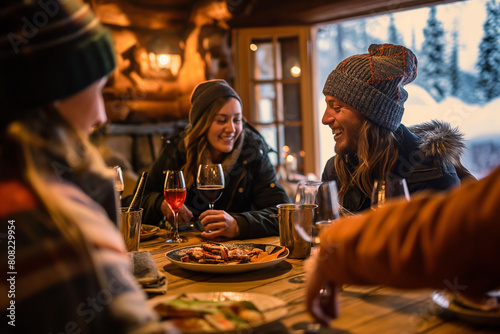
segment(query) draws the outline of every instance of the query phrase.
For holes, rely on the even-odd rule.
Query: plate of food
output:
[[[144,224],[141,224],[140,240],[145,240],[154,237],[160,230],[161,229],[157,226]]]
[[[433,302],[439,306],[443,310],[443,315],[456,317],[465,321],[476,324],[490,326],[500,326],[500,307],[499,302],[500,294],[500,290],[496,290],[488,293],[481,301],[471,300],[461,295],[457,295],[447,291],[434,291],[431,296]]]
[[[167,252],[166,256],[171,262],[180,267],[189,270],[201,272],[222,274],[241,273],[266,268],[275,265],[279,263],[288,257],[289,251],[286,247],[269,244],[249,243],[222,243],[208,242],[204,244],[188,246]]]
[[[183,333],[235,333],[250,332],[254,329],[278,320],[287,314],[288,310],[285,302],[278,298],[264,294],[235,292],[209,292],[205,293],[189,293],[176,296],[166,296],[147,300],[150,305],[160,316],[164,320],[172,321]]]

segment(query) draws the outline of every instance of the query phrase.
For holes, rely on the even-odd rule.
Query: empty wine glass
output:
[[[305,240],[312,243],[315,248],[320,245],[320,232],[336,221],[340,216],[340,208],[338,198],[337,186],[335,181],[328,181],[322,183],[316,184],[310,190],[314,191],[314,187],[316,187],[314,199],[313,203],[317,206],[315,214],[313,219],[301,219],[295,221],[295,227],[300,236]],[[332,315],[336,312],[333,291],[334,287],[331,283],[327,283],[320,291],[320,298],[321,306],[327,314]],[[296,200],[300,194],[298,189]],[[310,196],[303,196],[304,200]],[[305,195],[310,192],[304,192]]]
[[[180,209],[184,203],[186,196],[186,189],[185,182],[182,171],[178,170],[167,170],[166,173],[164,188],[164,194],[165,200],[168,205],[173,212],[174,216],[174,229],[172,238],[165,241],[167,243],[182,243],[188,240],[181,238],[179,234],[178,221],[178,214]]]
[[[119,199],[121,200],[123,191],[124,189],[124,183],[122,170],[120,166],[118,165],[114,166],[113,167],[115,175],[114,184],[115,189],[119,195]]]
[[[330,181],[326,182],[314,182],[318,185],[315,191],[315,194],[310,203],[299,203],[302,204],[316,204],[317,206],[313,221],[305,220],[299,220],[295,221],[295,227],[303,239],[311,243],[315,246],[319,245],[319,237],[320,231],[332,224],[340,216],[340,212],[337,189],[335,181]],[[300,196],[297,192],[296,199]],[[305,196],[304,201],[307,198],[310,196]]]
[[[222,194],[225,185],[224,176],[223,170],[221,164],[200,164],[198,170],[196,182],[197,182],[197,189],[205,201],[209,203],[209,209],[214,210],[214,203],[219,199]]]
[[[371,209],[375,210],[379,208],[385,204],[389,199],[398,198],[404,198],[409,201],[410,196],[406,181],[404,178],[391,176],[384,179],[377,179],[374,181],[374,185],[371,198]]]
[[[316,198],[316,194],[321,183],[320,181],[314,181],[304,180],[298,182],[297,187],[295,198],[295,204],[315,204]]]

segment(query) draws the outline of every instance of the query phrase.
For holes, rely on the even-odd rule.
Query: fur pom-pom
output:
[[[449,123],[436,120],[432,120],[432,121],[409,127],[409,130],[421,138],[421,142],[420,147],[425,154],[431,156],[439,156],[443,161],[448,162],[456,166],[460,164],[460,161],[466,146],[464,140],[464,134],[456,127],[453,128]]]

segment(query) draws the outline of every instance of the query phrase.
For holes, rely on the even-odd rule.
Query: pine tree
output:
[[[370,43],[369,40],[369,36],[367,30],[366,20],[361,18],[360,23],[361,32],[361,36],[362,46],[363,44],[366,49],[368,47]]]
[[[423,87],[438,101],[440,101],[446,97],[448,90],[449,83],[445,58],[444,30],[441,23],[436,17],[436,7],[431,7],[427,24],[423,31],[424,33],[424,40],[420,54],[419,65],[420,63],[420,80],[417,82]]]
[[[336,46],[338,51],[338,55],[340,59],[344,59],[345,58],[343,49],[342,42],[344,38],[344,31],[341,23],[336,25],[337,29],[337,33]]]
[[[449,73],[450,77],[451,89],[450,94],[453,96],[458,96],[461,85],[460,75],[459,60],[459,53],[458,32],[455,26],[453,33],[453,43],[450,58]]]
[[[390,21],[388,29],[388,42],[392,44],[400,44],[403,42],[402,39],[401,35],[397,29],[394,22],[394,17],[391,13],[390,16]]]
[[[487,17],[483,27],[484,35],[479,46],[479,52],[478,61],[476,65],[479,70],[479,75],[477,85],[478,90],[480,91],[483,99],[486,102],[500,96],[500,5],[497,5],[496,0],[491,0],[486,4],[487,10]]]
[[[418,50],[416,44],[415,30],[413,28],[412,31],[412,36],[411,49],[416,55],[418,52]]]

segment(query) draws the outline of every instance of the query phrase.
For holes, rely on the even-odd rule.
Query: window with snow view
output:
[[[424,8],[378,15],[319,27],[316,41],[317,51],[318,86],[321,90],[328,75],[340,61],[351,55],[366,53],[369,45],[385,43],[400,44],[410,48],[418,57],[418,74],[416,80],[405,87],[409,94],[402,122],[406,127],[436,119],[445,121],[458,128],[464,135],[467,145],[462,163],[478,178],[482,178],[495,167],[500,165],[500,3],[496,0],[470,0]],[[324,166],[327,160],[334,154],[331,142],[331,134],[328,127],[320,124],[321,134],[321,165]],[[320,121],[325,109],[324,96],[318,93]]]

